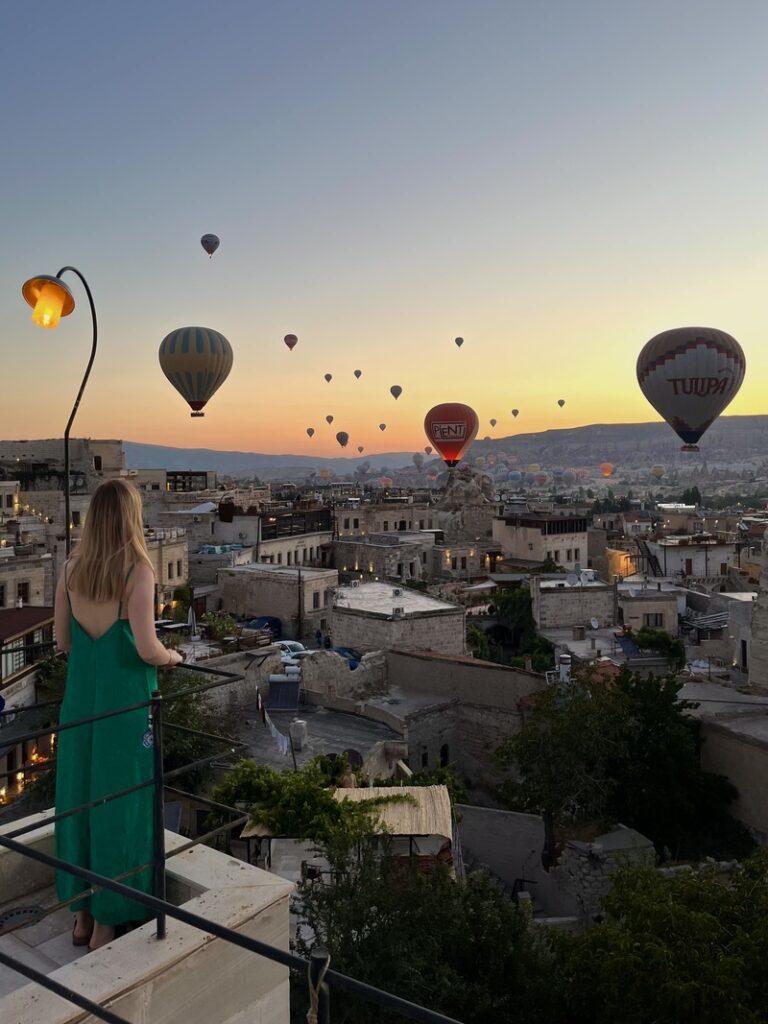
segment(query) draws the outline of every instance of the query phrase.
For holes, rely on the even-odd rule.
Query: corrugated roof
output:
[[[375,809],[379,819],[393,835],[403,836],[412,835],[436,835],[451,840],[453,831],[450,800],[447,789],[443,784],[424,787],[415,786],[389,787],[362,787],[336,790],[334,795],[337,800],[351,800],[360,802],[381,797],[390,797],[394,795],[409,795],[413,800],[388,802]]]

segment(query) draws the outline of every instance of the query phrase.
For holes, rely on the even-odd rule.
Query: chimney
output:
[[[571,656],[568,654],[561,654],[558,660],[559,680],[561,684],[566,684],[570,683],[571,675]]]

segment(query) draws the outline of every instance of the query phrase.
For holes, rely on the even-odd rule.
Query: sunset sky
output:
[[[19,292],[25,278],[73,263],[89,278],[100,318],[100,351],[73,433],[180,446],[338,455],[337,428],[371,452],[422,448],[424,412],[439,401],[464,401],[478,410],[481,437],[592,423],[659,419],[638,391],[634,364],[644,341],[665,328],[689,324],[717,326],[738,338],[747,356],[747,378],[729,413],[766,413],[768,309],[768,5],[761,0],[580,0],[219,0],[78,0],[4,5],[0,22],[2,70],[2,248],[0,252],[0,345],[3,379],[0,437],[60,437],[88,354],[91,321],[80,283],[70,279],[78,308],[55,332],[36,329]],[[216,328],[234,347],[233,373],[197,420],[158,370],[157,349],[168,331],[189,324]],[[204,232],[218,233],[222,246],[210,261],[198,243]],[[300,338],[291,354],[281,341],[288,331]],[[405,389],[396,403],[388,393],[393,383]]]

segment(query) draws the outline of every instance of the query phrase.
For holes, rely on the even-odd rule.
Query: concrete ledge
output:
[[[247,1020],[267,1024],[287,1024],[289,1017],[288,969],[169,918],[167,939],[156,940],[154,920],[81,959],[53,972],[50,976],[136,1024],[187,1024],[197,1020],[212,1024],[231,1024]],[[285,880],[202,845],[170,858],[167,863],[168,899],[212,921],[281,948],[288,949],[289,899],[293,886]],[[95,1020],[84,1012],[32,982],[0,1000],[0,1021],[16,1024],[68,1024]],[[27,896],[52,883],[52,871],[5,849],[0,850],[0,890],[6,900]],[[24,837],[24,843],[49,853],[53,845],[53,826],[44,826]],[[186,842],[184,838],[166,831],[166,849],[170,850]],[[38,815],[5,827],[5,831],[31,821]]]

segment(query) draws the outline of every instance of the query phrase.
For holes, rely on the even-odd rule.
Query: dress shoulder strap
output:
[[[122,612],[123,602],[127,585],[135,565],[135,563],[130,566],[126,575],[123,586],[123,590],[119,601],[117,615],[118,619],[122,617]]]
[[[72,614],[72,609],[71,598],[69,589],[68,584],[68,562],[65,562],[64,567],[64,578],[65,590],[70,611]]]

